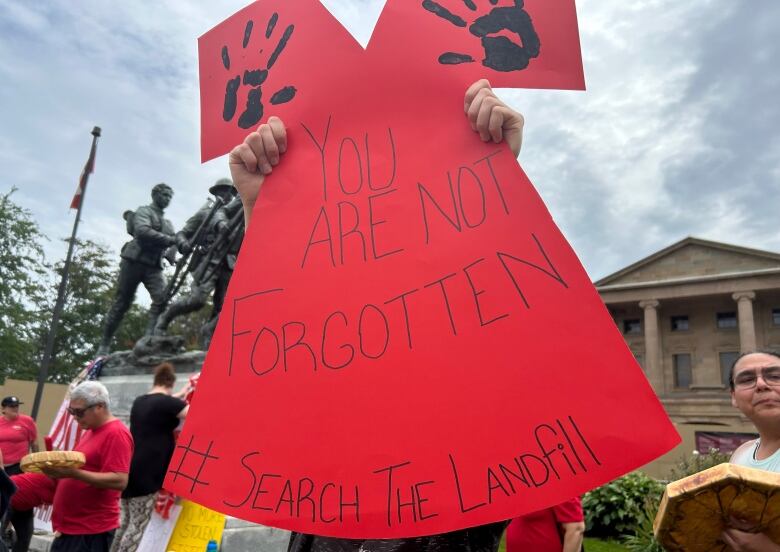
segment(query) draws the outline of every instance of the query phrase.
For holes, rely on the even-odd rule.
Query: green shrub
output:
[[[664,552],[664,550],[655,538],[653,530],[653,525],[659,506],[659,501],[651,498],[645,502],[645,506],[640,516],[639,522],[635,529],[634,534],[625,538],[623,542],[627,549],[632,552]]]
[[[676,466],[670,470],[669,477],[669,481],[675,481],[700,472],[704,470],[729,461],[730,456],[721,452],[715,448],[711,448],[707,454],[701,454],[696,451],[689,457],[681,457]]]
[[[583,507],[586,519],[586,528],[589,533],[596,536],[607,536],[618,537],[633,534],[641,522],[647,500],[651,500],[657,504],[665,486],[641,472],[633,472],[587,493],[583,498]]]

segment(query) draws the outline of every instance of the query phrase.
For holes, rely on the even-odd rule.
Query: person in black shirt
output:
[[[288,548],[289,552],[497,552],[502,534],[509,521],[504,521],[438,535],[402,539],[356,540],[293,533]],[[278,117],[270,117],[268,121],[246,137],[243,143],[235,147],[229,155],[229,164],[234,184],[242,199],[246,227],[248,227],[254,205],[265,178],[280,161],[280,157],[287,149],[287,138],[285,126]],[[497,142],[506,141],[515,155],[519,154],[522,142],[524,120],[522,115],[507,106],[494,94],[488,81],[483,79],[471,85],[465,95],[464,110],[473,128],[484,142]]]
[[[121,525],[116,534],[110,552],[135,552],[151,516],[155,502],[156,494],[162,487],[166,471],[175,447],[174,432],[180,421],[185,418],[189,407],[185,401],[171,395],[176,378],[173,366],[169,363],[163,363],[155,368],[153,386],[149,393],[137,397],[132,405],[130,417],[130,429],[135,445],[130,467],[128,483],[122,494],[121,505]]]

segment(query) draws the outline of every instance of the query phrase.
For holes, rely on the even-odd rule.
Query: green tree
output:
[[[14,202],[11,197],[17,189],[13,188],[0,196],[0,289],[0,379],[23,372],[35,371],[38,360],[39,347],[36,338],[36,329],[39,325],[41,314],[36,307],[46,294],[45,279],[47,268],[42,242],[45,238],[30,212]]]
[[[68,282],[60,321],[55,339],[48,379],[55,382],[68,382],[94,357],[95,349],[101,338],[103,318],[113,302],[118,271],[115,255],[104,245],[87,240],[77,240],[69,272]],[[115,342],[122,348],[131,348],[144,331],[146,323],[146,309],[134,304],[124,318]],[[57,288],[63,272],[64,260],[55,264],[50,283],[50,292],[40,310],[49,313],[53,311]],[[50,315],[39,329],[40,341],[42,345],[49,329]]]

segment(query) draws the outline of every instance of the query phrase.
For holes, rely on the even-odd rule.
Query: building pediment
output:
[[[647,282],[662,282],[666,280],[677,280],[681,278],[709,277],[724,274],[747,273],[770,269],[780,269],[780,254],[689,237],[670,246],[596,282],[597,286],[632,284]]]

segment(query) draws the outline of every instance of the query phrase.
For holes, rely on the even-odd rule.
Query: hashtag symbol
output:
[[[190,493],[194,491],[196,485],[209,486],[208,482],[200,478],[202,472],[206,464],[210,460],[216,460],[220,458],[210,453],[213,446],[214,442],[210,441],[205,451],[196,450],[193,446],[194,436],[191,436],[188,444],[184,445],[177,445],[176,449],[183,449],[177,468],[168,471],[174,475],[173,481],[176,482],[179,476],[192,482],[191,483]],[[196,456],[195,463],[197,464],[199,456],[199,463],[196,474],[193,476],[181,471],[188,457]]]

